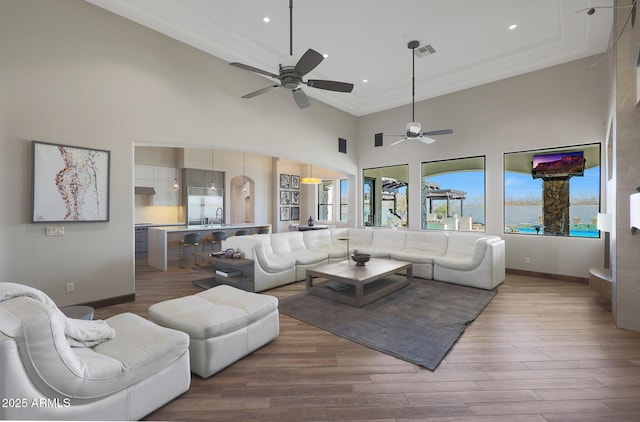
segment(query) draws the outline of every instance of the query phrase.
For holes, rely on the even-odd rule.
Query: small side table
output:
[[[68,306],[60,308],[60,309],[66,316],[70,318],[77,319],[92,320],[94,315],[94,308],[90,306],[82,305],[76,305],[72,306]]]

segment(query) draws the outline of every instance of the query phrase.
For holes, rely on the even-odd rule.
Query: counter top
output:
[[[218,230],[225,231],[229,235],[240,229],[248,229],[252,232],[256,232],[261,228],[270,228],[271,224],[210,224],[206,225],[178,225],[148,226],[148,264],[153,267],[163,271],[168,271],[169,262],[178,262],[181,254],[179,243],[187,233],[202,232],[202,236],[206,237],[210,232]]]
[[[183,225],[185,224],[177,223],[166,223],[158,224],[160,223],[140,222],[136,222],[138,223],[134,223],[134,227],[151,227],[172,226],[176,226]]]
[[[209,230],[214,230],[218,229],[229,230],[249,228],[264,227],[271,226],[268,224],[211,224],[207,225],[178,225],[156,226],[150,226],[149,229],[152,230],[160,230],[168,232],[182,232],[186,231]]]

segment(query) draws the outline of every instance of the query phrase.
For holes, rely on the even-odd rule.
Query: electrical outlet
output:
[[[75,290],[75,283],[71,282],[70,283],[66,283],[66,292],[69,293],[73,293]]]
[[[530,257],[526,257],[524,258],[525,264],[531,264],[531,260]]]
[[[64,236],[64,226],[47,226],[46,229],[46,236]]]

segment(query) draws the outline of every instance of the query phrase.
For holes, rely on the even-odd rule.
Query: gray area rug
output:
[[[414,279],[413,283],[360,309],[304,293],[282,299],[279,303],[279,312],[371,348],[421,366],[434,371],[464,331],[466,326],[475,319],[497,294],[497,290],[490,291],[430,280]]]

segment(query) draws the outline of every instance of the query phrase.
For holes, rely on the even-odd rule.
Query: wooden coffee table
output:
[[[312,269],[306,270],[306,291],[311,294],[357,307],[361,307],[410,284],[413,279],[412,263],[400,261],[373,258],[363,266],[357,266],[354,262],[347,260],[329,264]]]

